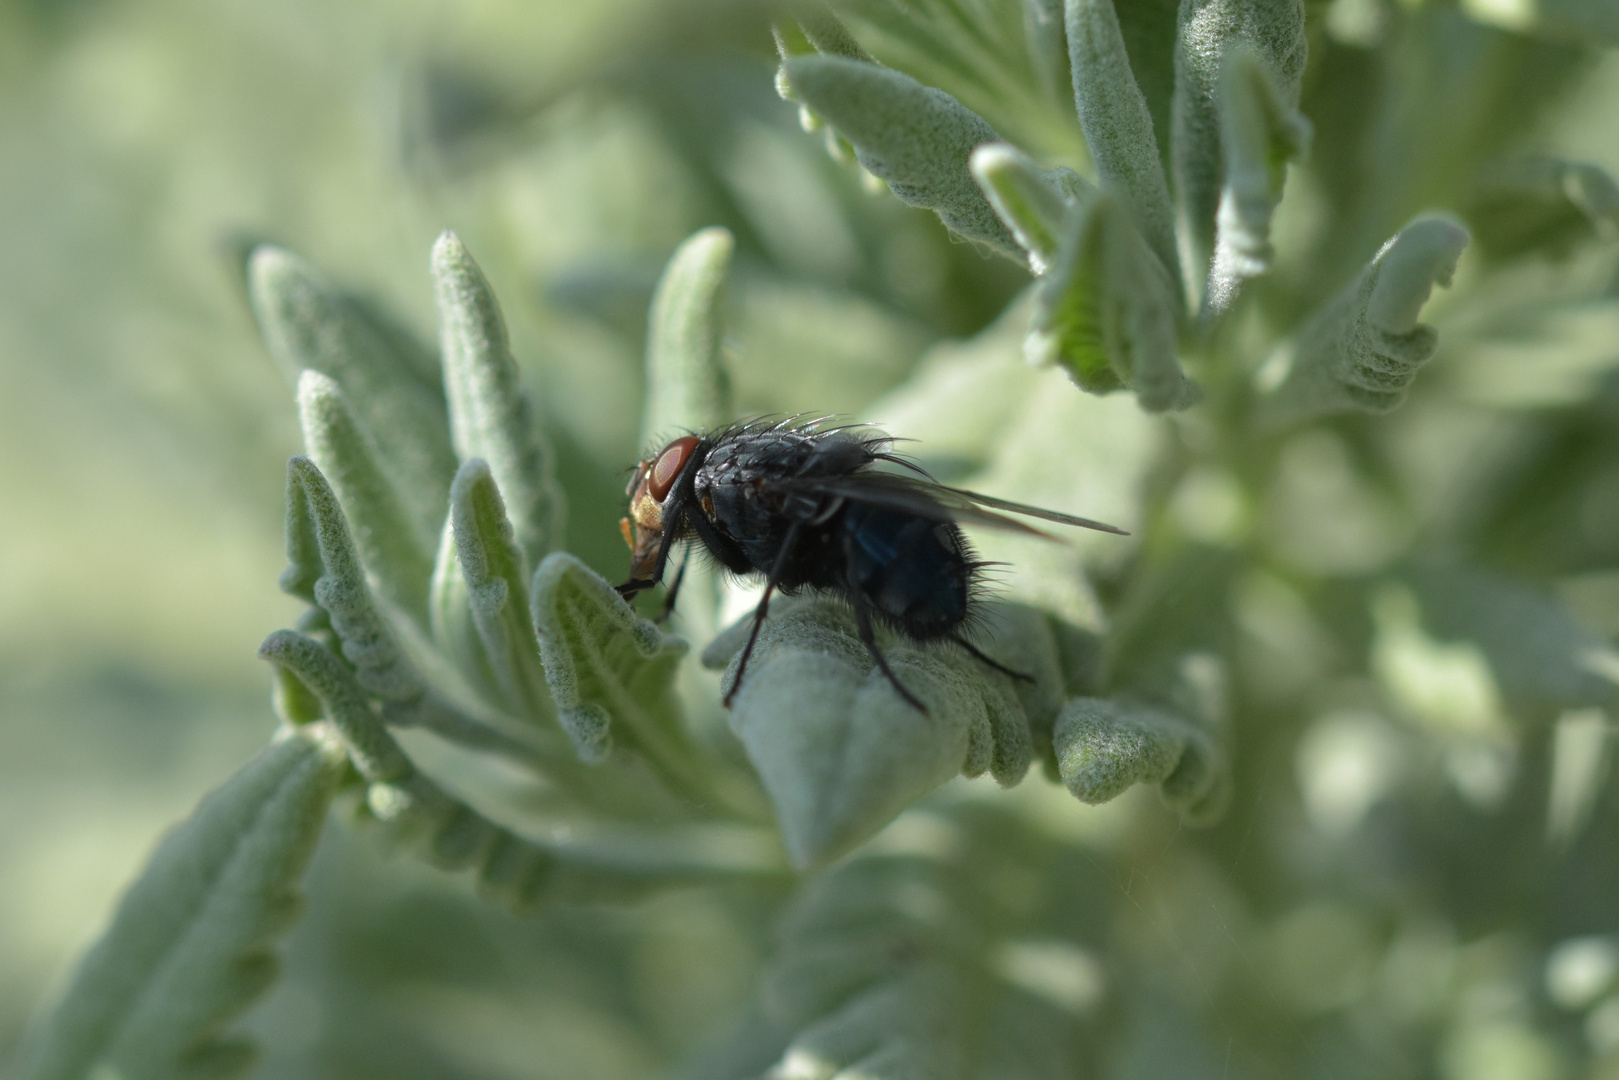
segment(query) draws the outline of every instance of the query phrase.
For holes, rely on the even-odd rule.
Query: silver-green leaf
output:
[[[1296,109],[1297,87],[1289,101],[1260,53],[1243,41],[1229,49],[1223,63],[1219,85],[1219,115],[1224,177],[1217,222],[1215,247],[1203,300],[1205,317],[1218,316],[1231,306],[1243,282],[1268,271],[1273,255],[1269,237],[1271,218],[1281,199],[1288,164],[1305,155],[1311,134],[1311,125]]]
[[[1041,170],[1016,148],[1004,143],[982,145],[973,151],[969,163],[972,174],[995,210],[1027,254],[1031,270],[1038,276],[1047,272],[1058,255],[1064,215],[1071,203],[1088,201],[1094,194],[1095,188],[1071,169]]]
[[[1059,772],[1068,789],[1082,801],[1094,804],[1110,801],[1138,782],[1157,783],[1166,802],[1192,823],[1207,821],[1221,814],[1230,794],[1230,778],[1223,751],[1213,734],[1203,726],[1165,709],[1107,699],[1081,697],[1071,700],[1058,715],[1053,736]]]
[[[548,719],[551,711],[538,643],[528,616],[527,565],[489,465],[475,457],[461,467],[451,488],[450,519],[456,557],[466,588],[466,599],[482,648],[483,661],[493,678],[495,691],[511,713],[539,723]]]
[[[949,229],[962,236],[990,245],[1002,253],[1020,259],[1020,248],[975,181],[968,167],[971,152],[982,144],[1002,141],[988,123],[946,92],[927,86],[898,71],[837,56],[800,56],[787,59],[782,65],[795,96],[853,142],[862,166],[885,182],[902,202],[934,210]]]
[[[338,382],[315,369],[305,369],[299,377],[297,395],[306,451],[329,482],[353,530],[360,559],[383,598],[424,626],[427,622],[427,598],[433,558],[433,534],[426,532],[381,462],[379,449],[357,422]]]
[[[958,773],[975,775],[988,771],[1005,786],[1020,781],[1030,762],[1033,744],[1029,722],[1011,680],[962,654],[939,648],[919,648],[881,634],[881,646],[898,679],[929,708],[924,714],[902,699],[873,663],[846,609],[830,600],[808,600],[768,619],[732,704],[732,724],[773,803],[790,858],[804,868],[835,857],[879,830],[914,800]],[[734,682],[739,653],[726,672],[726,686]]]
[[[1143,408],[1153,411],[1184,408],[1198,400],[1198,389],[1183,375],[1177,357],[1176,303],[1173,289],[1160,261],[1147,249],[1126,208],[1113,195],[1103,192],[1086,204],[1072,206],[1065,221],[1057,261],[1043,280],[1027,347],[1031,360],[1059,364],[1080,388],[1096,394],[1127,387],[1135,391]]]
[[[1271,77],[1277,97],[1290,108],[1296,107],[1307,54],[1304,0],[1181,0],[1172,120],[1172,151],[1181,222],[1188,232],[1184,249],[1193,267],[1206,267],[1214,248],[1217,217],[1221,200],[1226,156],[1222,146],[1221,81],[1227,54],[1240,43],[1254,50]]]
[[[711,429],[731,420],[730,383],[722,362],[720,349],[724,297],[735,240],[727,229],[715,227],[698,231],[681,244],[666,266],[653,298],[648,324],[646,397],[642,415],[642,444],[685,432]]]
[[[426,386],[413,366],[357,307],[296,255],[268,244],[255,249],[248,267],[250,295],[267,346],[293,385],[305,369],[315,369],[337,381],[355,410],[355,419],[381,452],[381,460],[424,530],[432,536],[443,518],[449,486],[456,466],[442,399],[435,387]]]
[[[1148,105],[1134,78],[1112,0],[1066,0],[1065,15],[1075,102],[1088,147],[1102,187],[1123,199],[1148,246],[1163,266],[1172,295],[1179,298],[1182,286],[1172,207]]]
[[[1350,286],[1311,318],[1300,332],[1296,344],[1282,347],[1260,375],[1271,396],[1264,406],[1272,423],[1289,422],[1318,414],[1353,409],[1382,413],[1397,407],[1420,367],[1434,354],[1438,338],[1436,329],[1417,320],[1435,285],[1449,285],[1457,263],[1470,238],[1466,229],[1448,216],[1420,216],[1385,244]]]
[[[441,352],[454,448],[463,464],[475,458],[485,460],[504,500],[518,540],[532,564],[562,544],[565,498],[553,474],[552,455],[523,391],[500,307],[484,274],[454,232],[444,232],[433,248],[432,263],[440,320]]]
[[[683,711],[673,683],[687,644],[639,618],[608,582],[570,554],[558,552],[548,557],[535,572],[531,589],[532,614],[549,687],[560,721],[584,761],[601,761],[615,742],[647,761],[674,791],[710,800],[714,797],[685,731]]]
[[[426,688],[371,593],[341,505],[320,470],[306,458],[296,456],[289,461],[287,489],[288,555],[292,565],[282,578],[282,587],[315,603],[325,613],[347,660],[354,665],[360,684],[386,702],[406,705],[422,699]]]
[[[519,911],[529,911],[554,900],[607,900],[633,898],[659,888],[704,881],[779,873],[779,862],[753,851],[719,853],[676,833],[638,845],[604,840],[575,844],[549,843],[524,838],[482,814],[420,771],[368,706],[363,693],[343,664],[319,643],[290,631],[277,631],[261,645],[260,656],[289,671],[318,696],[357,771],[367,783],[367,808],[398,840],[410,842],[424,859],[447,872],[471,868],[481,889]],[[566,764],[552,760],[553,769]]]
[[[19,1080],[74,1080],[111,1074],[133,1080],[228,1077],[241,1073],[252,1060],[251,1044],[221,1035],[222,1027],[273,983],[278,968],[270,946],[291,927],[302,910],[298,884],[313,851],[346,761],[341,748],[323,725],[290,730],[201,802],[191,816],[164,839],[137,880],[125,893],[109,927],[79,965],[60,1000],[25,1041],[14,1076]]]

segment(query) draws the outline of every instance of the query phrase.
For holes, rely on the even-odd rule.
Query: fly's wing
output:
[[[1000,499],[961,489],[943,488],[949,492],[980,505],[1062,524],[1122,535],[1130,535],[1127,531],[1113,525],[1085,518]]]
[[[781,482],[781,486],[792,490],[839,497],[854,502],[888,507],[933,520],[981,526],[1056,541],[1055,537],[1015,519],[983,508],[990,506],[1061,523],[1123,534],[1123,530],[1102,523],[974,494],[910,476],[872,472],[839,477],[793,479]]]

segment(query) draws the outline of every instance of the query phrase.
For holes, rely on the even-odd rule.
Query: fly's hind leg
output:
[[[900,696],[914,708],[925,715],[929,713],[929,709],[901,683],[878,647],[868,605],[857,600],[854,606],[859,636],[876,665]]]
[[[1032,684],[1036,681],[1032,675],[1005,666],[985,653],[961,634],[951,635],[951,640],[981,662],[995,670],[1014,679]]]

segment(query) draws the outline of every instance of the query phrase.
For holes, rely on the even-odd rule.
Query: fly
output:
[[[663,581],[673,547],[683,542],[698,542],[722,566],[739,575],[764,575],[765,587],[725,705],[736,696],[774,593],[813,589],[840,597],[853,608],[859,636],[878,668],[906,703],[925,713],[927,708],[900,682],[877,645],[874,626],[879,622],[916,643],[952,641],[985,664],[1018,679],[1029,679],[987,656],[963,634],[986,564],[976,558],[959,524],[980,525],[1043,537],[1047,535],[996,510],[1123,535],[1124,530],[1096,521],[992,498],[941,484],[893,450],[893,438],[873,428],[758,419],[708,434],[679,437],[636,466],[627,490],[630,514],[620,524],[632,556],[629,579],[616,588],[626,599]],[[681,581],[677,573],[665,606],[671,610]],[[879,462],[900,466],[906,473],[878,469]]]

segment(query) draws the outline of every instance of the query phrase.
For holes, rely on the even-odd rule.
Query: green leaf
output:
[[[1172,296],[1178,299],[1182,289],[1180,262],[1175,239],[1173,212],[1148,105],[1134,78],[1112,0],[1067,0],[1065,11],[1075,103],[1101,187],[1123,199],[1148,247],[1161,263]]]
[[[1537,249],[1561,254],[1592,235],[1609,242],[1619,238],[1619,185],[1598,165],[1536,155],[1494,167],[1481,178],[1466,216],[1483,254],[1502,261]]]
[[[313,851],[346,761],[339,747],[322,725],[289,731],[201,802],[191,816],[167,835],[121,901],[109,927],[81,961],[61,999],[26,1040],[14,1076],[20,1080],[70,1080],[110,1074],[135,1080],[237,1076],[251,1061],[252,1047],[220,1035],[223,1026],[266,990],[278,972],[270,946],[292,926],[302,909],[297,885]]]
[[[1290,422],[1316,414],[1353,409],[1382,413],[1397,407],[1420,367],[1433,355],[1439,335],[1417,319],[1435,284],[1448,285],[1470,235],[1458,222],[1444,216],[1427,216],[1416,219],[1382,247],[1354,282],[1308,321],[1294,344],[1280,349],[1260,375],[1271,396],[1265,407],[1272,424]]]
[[[1221,91],[1222,73],[1228,53],[1240,44],[1252,48],[1270,77],[1277,100],[1291,110],[1297,106],[1307,54],[1304,0],[1182,0],[1175,77],[1172,150],[1181,221],[1188,231],[1186,253],[1193,267],[1206,267],[1213,251],[1227,155],[1223,146]]]
[[[900,681],[929,708],[924,715],[902,699],[874,665],[845,606],[827,600],[809,600],[773,615],[764,625],[741,686],[733,700],[731,723],[773,802],[790,858],[801,869],[831,859],[878,831],[911,802],[958,773],[974,776],[987,771],[1007,787],[1021,779],[1031,760],[1033,742],[1028,719],[1011,680],[958,651],[946,647],[920,648],[880,633],[878,642]],[[734,680],[739,653],[727,668],[725,687]],[[730,633],[728,644],[746,639]]]
[[[825,55],[838,56],[873,64],[877,62],[859,43],[825,3],[812,2],[796,6],[793,10],[795,18],[806,39],[812,44],[816,52]]]
[[[1310,141],[1311,125],[1297,110],[1297,87],[1289,101],[1262,56],[1243,41],[1227,50],[1219,85],[1219,120],[1225,179],[1218,213],[1216,245],[1203,298],[1205,316],[1216,316],[1230,308],[1243,282],[1268,271],[1274,254],[1269,239],[1271,218],[1282,196],[1288,163],[1302,158]]]
[[[680,639],[663,633],[651,622],[639,618],[611,585],[570,554],[558,552],[548,557],[534,573],[531,591],[532,614],[548,685],[561,723],[584,761],[600,761],[615,742],[646,760],[675,791],[707,802],[717,797],[688,739],[674,679],[688,645]]]
[[[340,504],[320,470],[306,458],[294,457],[288,463],[288,556],[292,565],[282,578],[282,588],[317,604],[326,614],[341,646],[343,656],[354,666],[361,685],[387,702],[407,704],[420,700],[426,687],[401,647],[392,628],[371,595]]]
[[[1031,360],[1060,364],[1078,386],[1095,394],[1127,387],[1135,391],[1143,408],[1153,411],[1186,408],[1198,399],[1198,390],[1182,374],[1177,357],[1176,304],[1171,284],[1158,259],[1147,249],[1122,203],[1104,191],[1088,203],[1072,207],[1065,221],[1057,261],[1043,281],[1027,347]]]
[[[461,467],[451,488],[450,519],[456,556],[466,588],[466,600],[482,647],[484,661],[507,708],[517,715],[535,722],[544,722],[551,714],[539,645],[528,617],[527,566],[489,465],[474,458]]]
[[[355,412],[355,421],[380,451],[380,460],[427,536],[434,535],[441,522],[456,461],[450,442],[443,401],[435,389],[424,384],[410,362],[360,308],[324,281],[302,260],[286,250],[264,244],[253,251],[248,270],[251,299],[267,346],[294,385],[304,369],[314,369],[337,381]]]
[[[1165,801],[1191,823],[1208,822],[1222,813],[1230,795],[1230,777],[1224,754],[1214,736],[1203,726],[1170,711],[1136,703],[1083,697],[1071,700],[1057,716],[1053,739],[1060,775],[1068,789],[1083,802],[1096,804],[1111,800],[1139,781],[1158,784]]]
[[[973,151],[969,164],[974,177],[995,210],[1028,255],[1031,270],[1037,275],[1045,274],[1058,254],[1064,216],[1071,203],[1085,203],[1096,194],[1094,187],[1069,169],[1042,170],[1015,148],[1003,143],[982,145]]]
[[[609,842],[554,844],[526,839],[483,815],[421,773],[366,703],[365,695],[346,668],[318,642],[290,631],[277,631],[262,644],[259,656],[289,670],[319,697],[358,772],[368,784],[367,808],[401,840],[410,842],[427,861],[444,870],[472,869],[481,890],[521,912],[555,901],[629,899],[656,889],[701,882],[779,873],[778,863],[748,851],[746,842],[708,846],[677,834],[643,836],[641,845]]]
[[[506,504],[519,543],[533,564],[562,544],[565,498],[553,475],[552,456],[521,387],[519,370],[511,349],[501,309],[484,274],[454,232],[444,232],[433,247],[432,262],[438,306],[445,383],[454,447],[463,465],[475,458],[484,460]]]
[[[863,167],[886,182],[894,194],[905,203],[934,210],[949,229],[962,236],[982,242],[1007,255],[1019,257],[1017,243],[992,208],[967,167],[974,147],[1001,140],[989,124],[946,92],[928,87],[897,71],[841,57],[803,56],[786,59],[783,65],[794,94],[853,143]]]
[[[686,240],[672,256],[654,293],[648,324],[646,397],[642,415],[642,441],[645,446],[684,432],[710,430],[732,420],[730,382],[721,360],[722,306],[735,241],[728,230],[716,227],[698,231]]]
[[[360,558],[384,599],[425,626],[427,621],[427,596],[432,567],[433,535],[425,532],[382,465],[377,447],[356,422],[351,409],[337,381],[313,369],[305,369],[298,379],[298,401],[306,450],[334,490],[345,517],[354,523]]]

